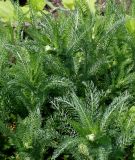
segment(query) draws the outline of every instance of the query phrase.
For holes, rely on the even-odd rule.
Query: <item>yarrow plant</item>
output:
[[[68,1],[62,0],[59,6],[55,4],[60,2],[42,1],[29,0],[23,7],[17,2],[8,0],[4,1],[0,1],[0,97],[0,159],[35,160],[64,159],[71,160],[121,160],[134,159],[135,155],[135,147],[134,143],[135,139],[135,129],[134,125],[135,119],[134,89],[135,85],[135,58],[134,53],[135,47],[134,43],[135,39],[134,33],[135,29],[134,13],[135,3],[131,3],[131,10],[126,10],[121,3],[118,4],[111,0],[107,2],[103,11],[95,1],[81,0]]]

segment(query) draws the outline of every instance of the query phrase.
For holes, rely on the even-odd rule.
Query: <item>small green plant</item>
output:
[[[111,102],[109,106],[105,106],[100,104],[102,102],[102,98],[105,97],[105,93],[99,91],[93,86],[93,82],[92,84],[86,85],[85,99],[79,98],[73,93],[67,97],[61,98],[56,99],[54,104],[60,115],[66,116],[70,127],[73,127],[74,131],[72,135],[68,136],[68,133],[65,137],[62,142],[56,150],[53,155],[52,159],[56,159],[62,152],[66,151],[72,154],[75,159],[91,159],[89,160],[98,159],[106,160],[111,159],[116,159],[123,158],[124,152],[124,148],[128,145],[132,144],[134,140],[134,127],[133,123],[134,123],[133,119],[129,117],[128,106],[129,94],[125,93],[116,98]],[[70,128],[64,127],[68,132]]]
[[[37,160],[52,159],[75,159],[111,160],[128,159],[132,160],[134,156],[134,127],[135,117],[134,108],[135,82],[134,29],[134,1],[132,6],[132,10],[127,17],[127,14],[120,4],[118,5],[112,1],[107,2],[103,12],[97,9],[98,4],[93,1],[83,1],[77,0],[70,3],[64,1],[61,5],[54,7],[51,2],[30,0],[26,6],[21,7],[16,3],[12,3],[8,0],[6,1],[0,1],[0,80],[0,139],[2,139],[0,146],[0,159],[23,159]],[[46,14],[43,9],[46,3],[52,5],[51,11]],[[10,10],[6,10],[3,5],[7,6]]]

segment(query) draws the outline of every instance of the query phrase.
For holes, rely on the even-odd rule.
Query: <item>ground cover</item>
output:
[[[53,160],[58,159],[71,160],[135,160],[135,61],[135,2],[132,2],[128,10],[125,4],[112,1],[106,2],[104,10],[102,10],[102,6],[94,1],[83,0],[69,1],[63,1],[59,4],[49,2],[31,0],[27,5],[21,6],[17,3],[6,1],[0,1],[0,101],[0,160]]]

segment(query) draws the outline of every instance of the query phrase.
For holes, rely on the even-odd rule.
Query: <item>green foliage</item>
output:
[[[128,119],[129,114],[128,113],[128,101],[129,97],[128,93],[124,93],[124,94],[117,97],[111,102],[109,106],[105,106],[101,103],[102,99],[106,94],[97,90],[93,85],[93,83],[89,84],[91,85],[86,85],[85,99],[78,98],[74,92],[70,95],[66,97],[62,98],[58,98],[54,104],[56,105],[56,109],[60,112],[59,115],[66,115],[67,121],[75,130],[73,135],[65,138],[60,146],[54,153],[52,159],[56,159],[66,148],[77,160],[79,155],[87,159],[114,159],[115,154],[115,159],[119,159],[121,154],[121,159],[123,156],[124,148],[131,143],[134,138],[133,130],[134,132],[134,127],[132,119]],[[68,132],[69,127],[63,127],[66,128]]]
[[[34,14],[38,14],[36,15],[41,16],[40,11],[43,11],[43,9],[46,4],[47,3],[43,0],[35,1],[36,0],[31,0],[27,3],[29,4],[22,7],[19,7],[18,3],[17,5],[14,5],[12,2],[12,1],[9,0],[3,1],[4,0],[0,1],[0,20],[4,22],[11,23],[17,23],[17,22],[20,18],[21,17],[25,20],[30,21],[31,19],[29,18],[33,15],[31,15],[34,10]]]
[[[32,160],[53,159],[71,159],[80,160],[84,159],[97,160],[112,160],[127,159],[132,160],[134,157],[134,152],[135,130],[134,126],[135,118],[134,105],[135,69],[135,57],[134,52],[135,48],[134,25],[133,12],[127,17],[122,5],[116,5],[113,1],[109,1],[106,5],[104,16],[101,15],[101,10],[97,10],[97,6],[91,0],[92,5],[88,3],[90,1],[76,1],[74,5],[63,2],[65,7],[59,6],[53,11],[47,14],[42,11],[43,7],[43,1],[31,1],[29,6],[20,7],[7,1],[0,1],[2,5],[6,4],[14,7],[7,13],[15,11],[15,23],[9,25],[6,21],[10,22],[14,19],[4,15],[6,10],[0,13],[0,84],[0,139],[2,139],[0,146],[0,159],[16,159],[21,160],[28,159]],[[5,22],[2,18],[6,18]]]
[[[44,10],[43,9],[45,5],[45,1],[43,0],[35,1],[37,0],[29,0],[29,2],[32,8],[38,11]]]

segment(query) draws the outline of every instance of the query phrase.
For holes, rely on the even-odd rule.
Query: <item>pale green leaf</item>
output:
[[[131,34],[135,34],[135,18],[130,18],[129,20],[128,18],[125,24],[126,27],[129,33],[130,31]]]
[[[43,10],[44,6],[45,6],[46,2],[45,0],[37,0],[39,1],[35,0],[29,0],[29,2],[31,6],[34,10],[40,11]]]
[[[74,5],[74,0],[62,0],[62,2],[65,8],[72,10],[74,10],[75,6],[74,8],[75,3]]]
[[[87,3],[91,13],[94,14],[95,14],[96,11],[95,4],[96,1],[94,0],[86,0]]]
[[[10,20],[10,22],[14,20],[15,20],[16,16],[15,15],[15,11],[14,7],[11,2],[12,1],[6,0],[8,1],[0,1],[0,19],[5,22],[9,22]]]

